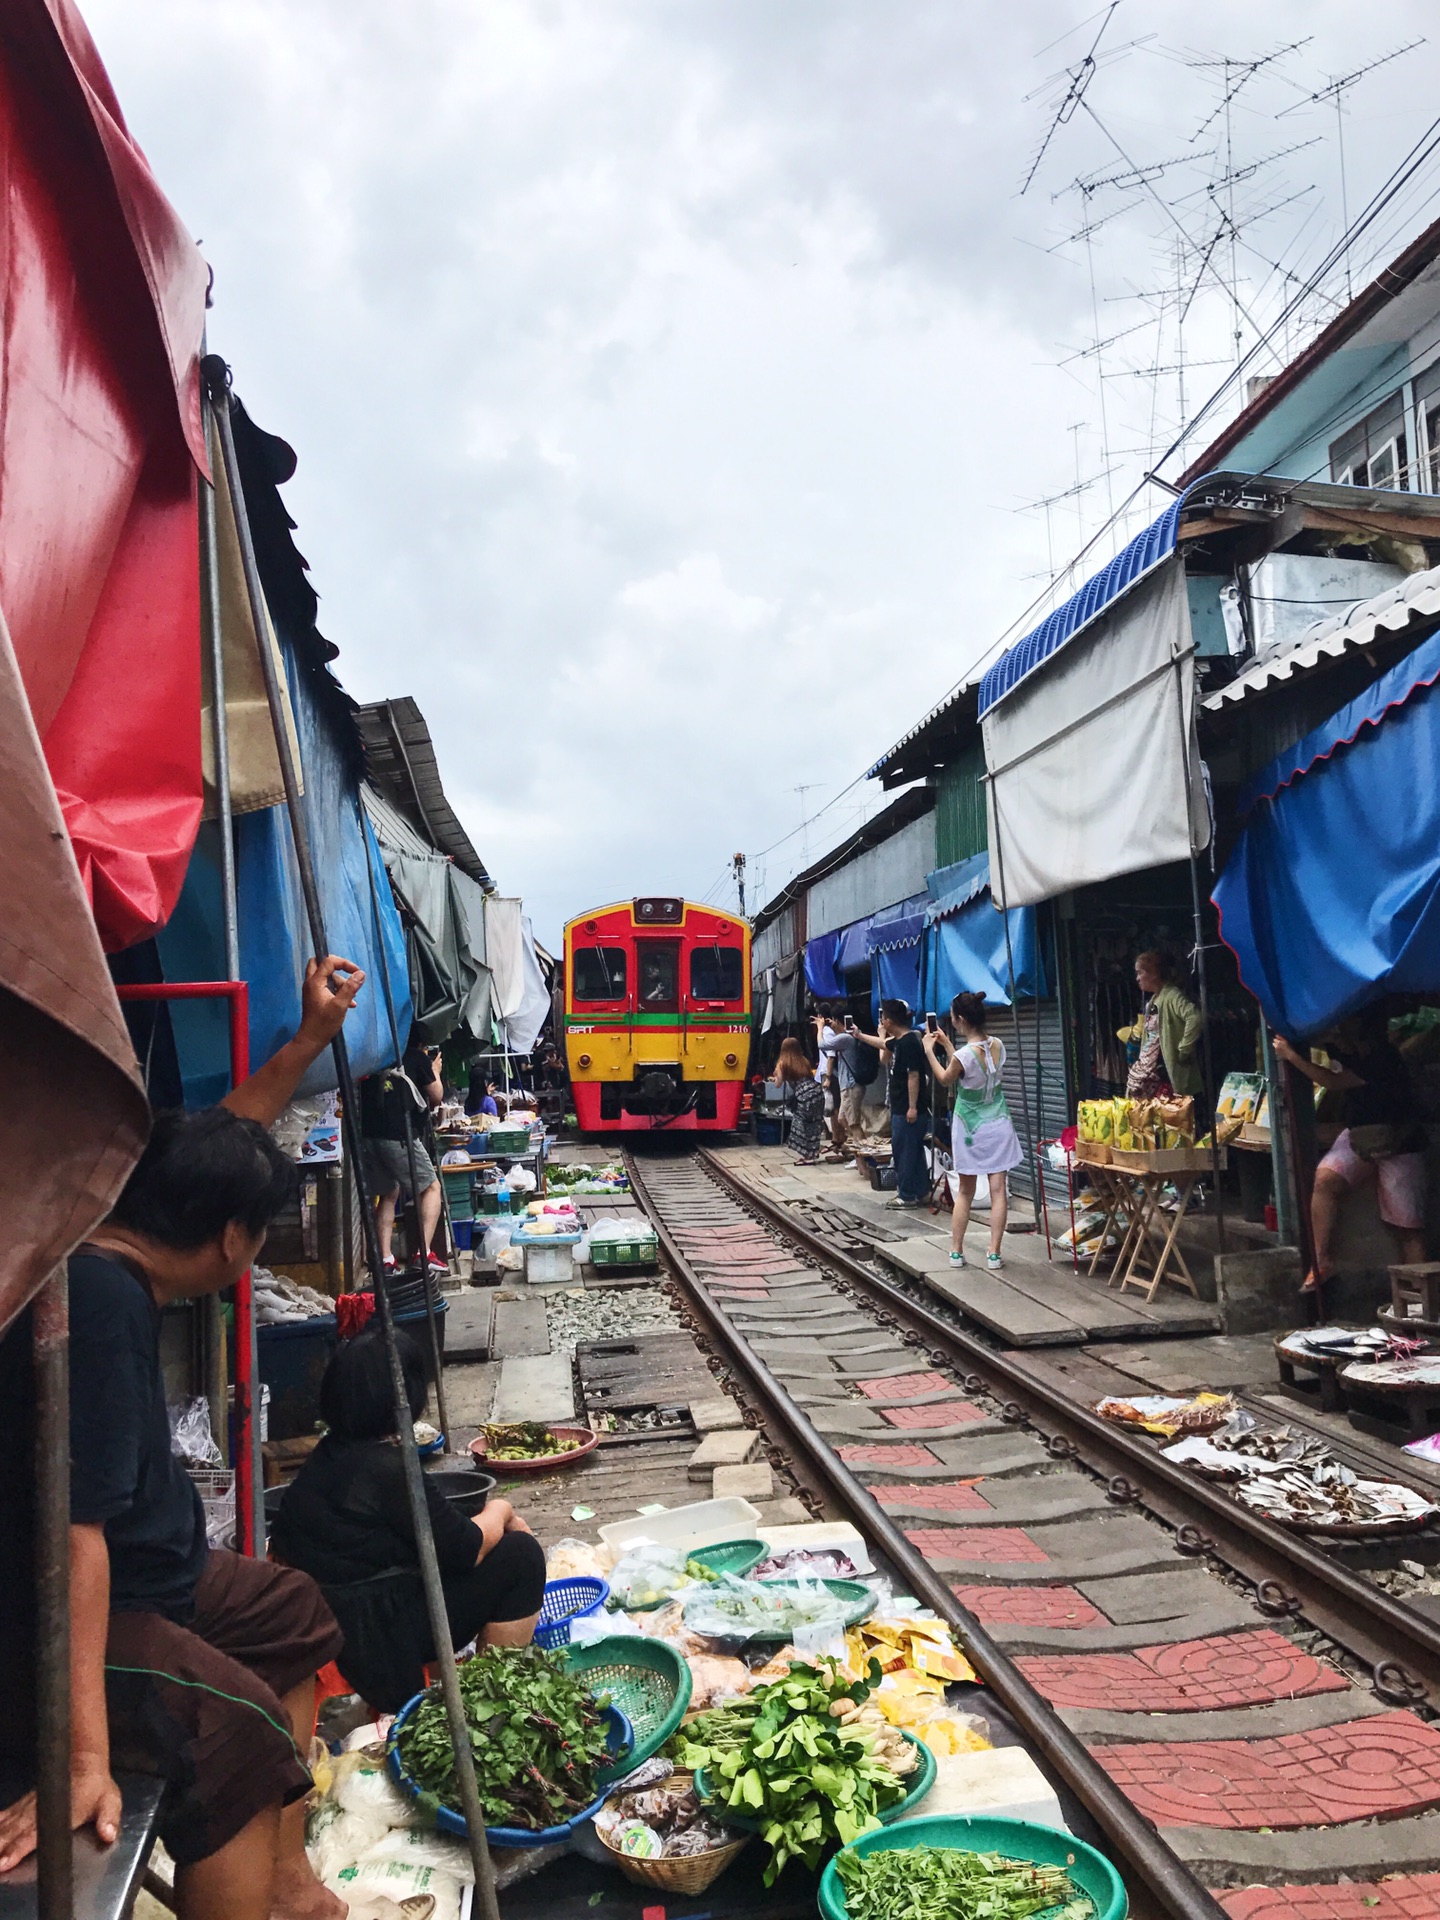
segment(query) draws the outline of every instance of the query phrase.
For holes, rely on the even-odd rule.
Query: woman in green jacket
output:
[[[1120,1040],[1137,1042],[1141,1050],[1128,1076],[1127,1093],[1131,1098],[1152,1098],[1161,1093],[1166,1082],[1176,1095],[1199,1095],[1204,1083],[1197,1052],[1203,1025],[1200,1010],[1174,979],[1173,962],[1155,950],[1138,955],[1135,964],[1136,982],[1147,1001],[1136,1024],[1119,1030]]]

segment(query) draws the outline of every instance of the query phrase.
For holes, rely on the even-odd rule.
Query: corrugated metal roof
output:
[[[355,718],[365,752],[366,766],[372,783],[398,812],[432,844],[487,891],[495,885],[444,793],[431,735],[414,698],[404,697],[357,708]]]
[[[756,937],[815,882],[834,872],[861,851],[880,844],[917,818],[933,810],[936,801],[933,789],[916,787],[904,791],[887,807],[850,835],[835,848],[790,880],[784,888],[757,912],[752,923],[752,935]]]
[[[1317,624],[1285,651],[1258,661],[1201,703],[1207,710],[1219,712],[1255,696],[1275,685],[1304,675],[1354,649],[1366,647],[1387,636],[1404,635],[1440,617],[1440,571],[1439,567],[1411,575],[1398,585]]]

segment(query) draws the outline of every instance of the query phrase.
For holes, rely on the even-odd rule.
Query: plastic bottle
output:
[[[502,1174],[497,1192],[498,1213],[503,1216],[511,1213],[511,1195],[507,1176]]]

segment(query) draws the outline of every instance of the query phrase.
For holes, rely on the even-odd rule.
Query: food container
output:
[[[574,1279],[574,1263],[572,1250],[581,1240],[581,1231],[542,1233],[530,1231],[528,1221],[512,1230],[511,1245],[521,1247],[524,1252],[526,1282],[533,1284],[569,1284]]]
[[[863,1855],[876,1850],[905,1849],[927,1846],[963,1849],[1064,1868],[1078,1889],[1093,1902],[1096,1920],[1125,1920],[1128,1906],[1124,1884],[1112,1864],[1094,1848],[1069,1833],[1023,1821],[995,1818],[938,1815],[905,1821],[867,1833],[843,1851]],[[850,1920],[844,1890],[836,1865],[837,1856],[826,1865],[819,1887],[819,1910],[825,1920]]]
[[[551,1472],[569,1466],[592,1451],[598,1444],[600,1436],[589,1428],[570,1424],[546,1423],[551,1434],[574,1442],[564,1453],[546,1454],[532,1459],[488,1461],[484,1436],[480,1435],[470,1443],[469,1451],[476,1466],[487,1469],[492,1463],[498,1473],[504,1475]]]
[[[760,1511],[748,1501],[734,1495],[690,1504],[651,1515],[630,1518],[600,1527],[598,1534],[617,1560],[629,1546],[642,1542],[688,1550],[745,1537],[754,1538]]]

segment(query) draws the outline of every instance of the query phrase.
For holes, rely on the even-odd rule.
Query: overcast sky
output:
[[[672,890],[734,902],[722,879],[737,848],[751,855],[752,906],[881,802],[874,782],[841,792],[1019,618],[1044,581],[1133,489],[1232,356],[1236,325],[1249,345],[1342,229],[1335,113],[1308,95],[1425,32],[1434,11],[1421,4],[1121,4],[1083,106],[1059,126],[1026,194],[1019,188],[1100,16],[1083,4],[894,0],[107,0],[81,0],[134,131],[216,272],[211,334],[254,418],[295,445],[300,468],[286,491],[346,686],[359,700],[413,694],[429,720],[448,793],[503,891],[524,893],[547,945],[570,913],[634,892]],[[1437,39],[1359,81],[1347,95],[1345,184],[1352,218],[1434,116]],[[1437,213],[1433,169],[1377,225],[1355,270],[1391,253]],[[1212,192],[1225,164],[1224,67],[1315,36],[1243,81],[1228,110],[1232,173],[1304,141],[1316,142]],[[1333,311],[1334,275],[1277,343],[1279,356]],[[1170,159],[1180,163],[1137,189],[1065,187]],[[1201,264],[1234,192],[1238,321],[1228,233]],[[1132,508],[1131,527],[1164,504],[1152,486]],[[1199,290],[1178,336],[1175,291]]]

